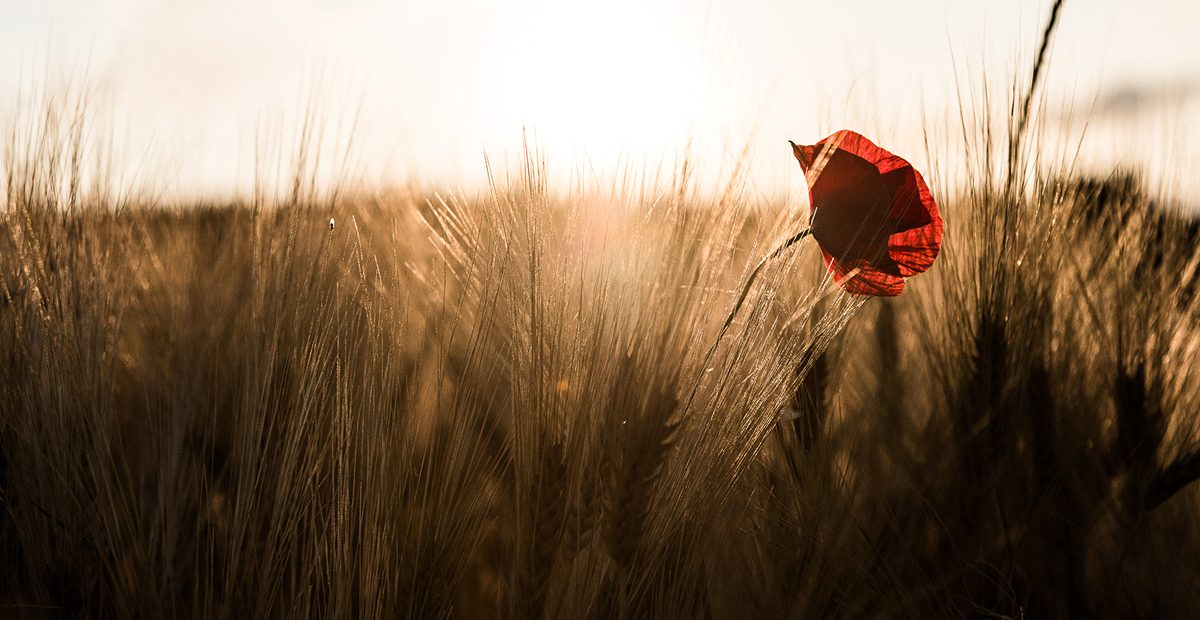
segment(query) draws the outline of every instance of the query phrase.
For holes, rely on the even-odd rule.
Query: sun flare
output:
[[[624,156],[644,156],[646,145],[678,152],[690,136],[702,128],[711,111],[714,94],[704,67],[701,48],[671,26],[663,16],[630,1],[617,7],[563,3],[550,6],[521,23],[512,47],[496,60],[490,112],[497,126],[524,126],[552,157],[575,154],[588,160],[610,162]]]

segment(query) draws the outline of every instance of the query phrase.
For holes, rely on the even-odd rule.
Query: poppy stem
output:
[[[732,323],[743,304],[748,293],[761,270],[767,263],[776,258],[793,245],[807,237],[811,234],[811,229],[806,229],[789,238],[771,252],[762,258],[751,273],[734,306],[725,321],[717,338],[718,342]]]
[[[778,257],[786,250],[811,234],[810,227],[798,233],[789,238],[768,254],[761,259],[751,273],[738,298],[716,337],[707,351],[701,364],[702,374],[707,367],[722,339],[742,306],[749,291],[761,270],[769,262]],[[691,390],[682,410],[688,411],[700,385],[700,380],[696,381]]]

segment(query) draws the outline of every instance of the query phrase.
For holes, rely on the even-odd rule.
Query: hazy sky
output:
[[[984,73],[1003,85],[1014,70],[1028,66],[1049,4],[1047,0],[992,1],[958,0],[795,2],[780,0],[616,0],[593,2],[447,0],[435,2],[248,0],[0,0],[0,93],[13,93],[0,106],[16,103],[16,85],[36,74],[84,76],[104,108],[120,150],[139,165],[139,174],[181,191],[221,191],[252,182],[255,143],[292,134],[301,108],[316,92],[330,133],[345,138],[352,118],[358,119],[354,166],[370,179],[416,177],[432,184],[472,187],[483,178],[485,149],[501,169],[520,143],[523,128],[545,152],[560,185],[578,174],[603,179],[622,169],[645,171],[672,162],[688,148],[713,170],[729,165],[748,146],[754,187],[766,194],[790,191],[803,182],[790,159],[785,140],[811,142],[840,127],[857,128],[919,161],[922,116],[941,126],[956,109],[954,65],[963,90],[974,93]],[[1112,162],[1156,157],[1167,176],[1200,132],[1196,102],[1200,95],[1200,3],[1195,0],[1078,0],[1066,3],[1049,76],[1047,97],[1057,112],[1090,117],[1094,153],[1107,153]]]

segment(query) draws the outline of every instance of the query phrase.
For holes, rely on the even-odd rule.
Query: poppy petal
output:
[[[839,142],[838,148],[851,153],[873,164],[881,175],[900,168],[910,167],[909,163],[902,158],[893,154],[878,146],[862,135],[850,130],[841,130],[820,142],[826,143],[836,136]]]
[[[940,250],[942,223],[935,201],[921,175],[904,159],[885,150],[853,131],[841,130],[812,146],[792,144],[794,155],[805,172],[810,191],[812,235],[821,247],[825,262],[837,282],[850,293],[872,295],[897,295],[904,289],[904,278],[919,274],[931,267]]]
[[[818,147],[814,145],[815,146],[798,145],[793,142],[789,141],[795,157],[799,163],[803,171],[807,172],[812,164]]]
[[[889,274],[871,268],[864,261],[860,261],[856,264],[840,263],[831,255],[822,248],[822,257],[835,282],[849,293],[857,295],[884,296],[896,296],[902,293],[905,285],[904,278],[897,275]]]
[[[855,259],[862,259],[872,263],[886,258],[888,236],[890,232],[889,216],[891,195],[884,180],[871,163],[847,151],[837,150],[832,153],[820,174],[810,186],[812,213],[812,233],[820,245],[845,264]]]
[[[885,183],[891,184],[898,178],[903,181],[893,190],[891,218],[893,222],[893,232],[888,239],[889,255],[900,267],[901,276],[910,277],[928,270],[939,255],[943,228],[943,224],[929,190],[920,174],[911,165],[885,174]]]

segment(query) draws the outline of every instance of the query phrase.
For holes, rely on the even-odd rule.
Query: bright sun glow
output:
[[[487,91],[496,98],[488,102],[495,126],[524,126],[553,161],[569,156],[591,163],[611,163],[623,157],[642,158],[682,151],[688,137],[701,128],[711,111],[713,95],[698,48],[662,16],[633,3],[620,4],[554,5],[520,22],[509,50],[497,59],[493,75],[499,79]],[[646,152],[646,144],[661,149],[661,153]]]

